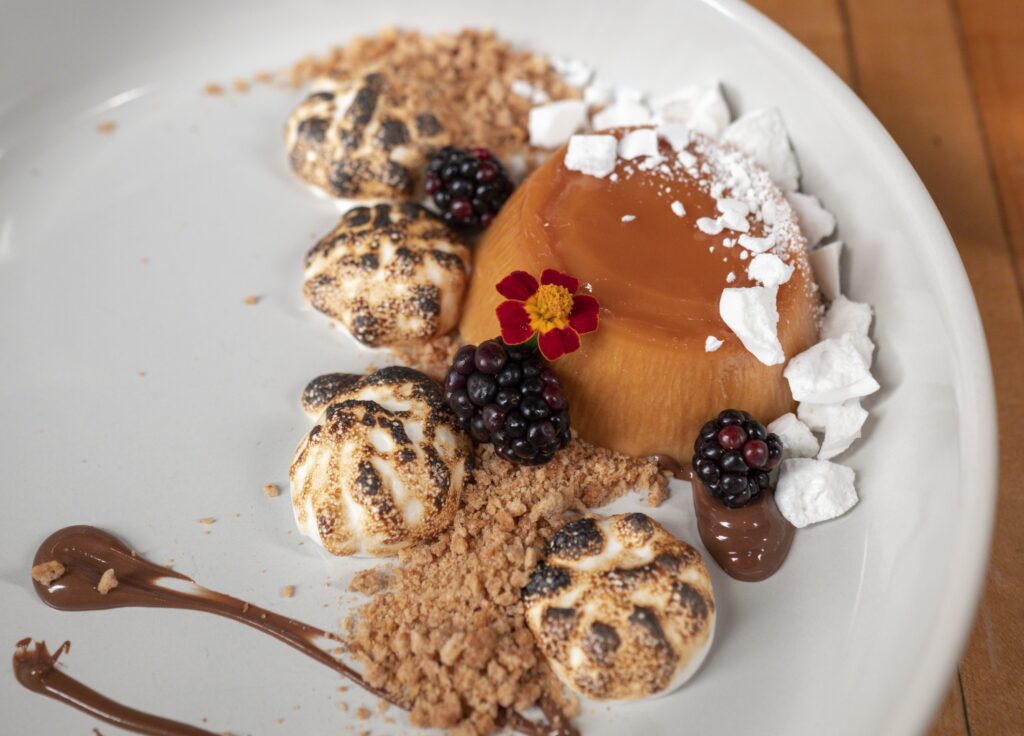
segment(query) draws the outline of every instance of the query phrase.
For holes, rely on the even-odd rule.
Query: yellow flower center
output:
[[[563,286],[552,284],[546,284],[539,287],[536,293],[525,302],[525,309],[530,319],[530,325],[532,329],[541,333],[545,333],[553,329],[559,329],[567,327],[569,323],[569,316],[573,306],[572,294]]]

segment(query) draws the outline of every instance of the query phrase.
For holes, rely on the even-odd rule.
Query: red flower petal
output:
[[[534,331],[530,325],[530,320],[522,301],[509,300],[502,303],[495,309],[501,329],[502,338],[508,345],[518,345],[527,341],[533,336]]]
[[[597,330],[599,321],[599,303],[597,299],[588,295],[578,295],[573,297],[573,306],[569,318],[569,324],[577,333],[584,334]]]
[[[539,286],[537,281],[534,276],[524,271],[514,271],[502,279],[496,286],[496,290],[503,296],[509,299],[524,301],[534,294],[538,290]]]
[[[567,289],[571,294],[575,294],[579,287],[579,281],[575,278],[553,269],[547,269],[542,272],[541,279],[541,284],[547,285],[552,284],[561,286]]]
[[[557,328],[539,335],[538,344],[541,353],[546,360],[553,362],[564,355],[576,351],[580,346],[580,337],[574,330]]]

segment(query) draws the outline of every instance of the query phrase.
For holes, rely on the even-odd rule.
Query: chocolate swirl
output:
[[[64,611],[102,610],[123,607],[151,607],[202,611],[241,622],[275,638],[336,671],[369,692],[403,709],[407,708],[328,652],[340,643],[332,634],[225,594],[203,588],[187,576],[144,559],[111,534],[92,526],[78,525],[58,530],[41,544],[34,558],[35,565],[57,560],[65,572],[46,585],[34,580],[35,592],[47,606]],[[135,733],[175,736],[206,735],[212,732],[131,709],[104,696],[54,668],[55,662],[71,645],[67,642],[51,655],[43,641],[30,650],[31,638],[19,642],[13,659],[14,673],[20,683],[30,690],[64,702],[95,717]],[[548,723],[535,723],[510,710],[502,714],[503,723],[529,736],[577,736],[577,732],[559,713],[546,710]],[[117,586],[101,594],[97,586],[105,571],[113,569],[117,578]]]

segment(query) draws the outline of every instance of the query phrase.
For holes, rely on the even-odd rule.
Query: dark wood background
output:
[[[978,302],[990,350],[999,407],[1000,443],[1000,495],[994,542],[986,587],[967,649],[956,672],[950,672],[950,691],[931,731],[932,736],[1024,735],[1024,458],[1017,436],[1024,430],[1024,315],[1022,304],[1024,260],[1024,0],[753,0],[753,4],[812,50],[857,92],[902,147],[933,196],[956,242]]]

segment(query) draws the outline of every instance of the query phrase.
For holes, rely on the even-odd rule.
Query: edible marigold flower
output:
[[[552,269],[546,269],[541,275],[539,284],[535,277],[525,271],[515,271],[503,278],[496,286],[497,291],[507,299],[496,308],[503,340],[510,345],[520,345],[536,338],[539,349],[544,358],[551,362],[580,348],[580,335],[595,331],[599,321],[599,303],[593,296],[577,293],[580,284],[577,279]]]

